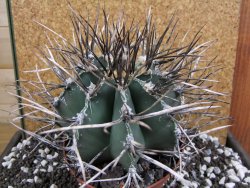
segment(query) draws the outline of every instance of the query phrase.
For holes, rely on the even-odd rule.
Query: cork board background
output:
[[[217,56],[216,63],[220,63],[224,65],[225,69],[218,74],[216,78],[222,82],[214,87],[218,91],[226,91],[231,93],[232,89],[233,70],[235,61],[238,31],[239,15],[240,0],[187,0],[133,0],[121,1],[111,0],[107,1],[83,0],[70,0],[73,7],[80,12],[83,16],[90,15],[90,20],[94,20],[95,16],[95,12],[99,2],[101,7],[105,8],[112,18],[117,16],[120,11],[123,10],[127,19],[144,20],[147,10],[151,5],[154,20],[156,21],[158,29],[160,32],[174,12],[179,21],[177,28],[178,32],[183,36],[189,28],[194,33],[205,25],[202,31],[203,36],[201,41],[218,40],[211,50],[206,54],[210,58]],[[13,16],[17,55],[20,78],[25,80],[36,79],[34,74],[24,73],[21,71],[33,69],[35,64],[39,64],[39,60],[34,55],[34,48],[48,43],[43,30],[34,20],[38,21],[49,27],[66,38],[72,38],[72,30],[67,3],[66,1],[50,0],[12,0],[12,12]],[[230,106],[228,105],[219,111],[224,116],[228,116]],[[224,140],[226,133],[225,130],[215,134],[220,135],[221,140]],[[53,81],[53,77],[46,75],[41,75],[48,81]],[[26,128],[30,129],[34,129],[34,124],[27,122]],[[230,103],[230,95],[227,99]],[[190,37],[194,35],[190,34]]]

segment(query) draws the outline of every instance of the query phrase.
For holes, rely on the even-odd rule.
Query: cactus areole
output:
[[[202,59],[204,53],[211,45],[211,41],[199,45],[200,33],[195,34],[191,41],[186,41],[186,34],[178,41],[175,32],[176,22],[173,16],[160,36],[157,32],[156,25],[152,21],[150,11],[144,24],[126,23],[121,16],[117,22],[110,23],[105,11],[103,11],[103,27],[98,26],[98,18],[93,25],[81,16],[71,7],[71,18],[74,30],[72,40],[68,40],[45,26],[38,23],[56,35],[54,41],[47,35],[49,43],[43,51],[40,59],[50,68],[41,71],[52,71],[59,78],[60,84],[48,84],[42,81],[38,70],[34,71],[42,85],[42,90],[36,95],[43,98],[50,107],[46,108],[38,103],[27,98],[23,100],[33,103],[25,105],[45,114],[48,118],[38,117],[34,120],[60,126],[38,133],[42,135],[54,132],[64,133],[65,131],[69,133],[69,143],[73,144],[67,148],[71,157],[73,150],[74,156],[78,161],[84,180],[87,184],[96,179],[102,172],[98,171],[96,175],[87,180],[84,165],[91,166],[102,163],[108,164],[103,170],[120,163],[127,172],[128,182],[132,179],[137,182],[138,175],[136,171],[139,158],[145,160],[164,169],[183,181],[186,181],[170,168],[148,156],[155,154],[169,154],[173,156],[180,152],[179,143],[186,139],[188,145],[193,146],[189,137],[190,132],[185,130],[191,121],[186,121],[185,118],[195,112],[203,117],[211,115],[209,110],[218,107],[213,105],[221,101],[216,98],[223,94],[211,90],[211,83],[215,81],[208,77],[221,68],[211,65],[212,61]],[[61,94],[58,96],[50,91],[60,89]]]

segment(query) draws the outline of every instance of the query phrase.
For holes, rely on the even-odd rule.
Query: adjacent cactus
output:
[[[184,181],[180,176],[166,166],[145,155],[147,153],[160,153],[177,151],[179,140],[183,137],[188,137],[187,141],[191,142],[183,126],[188,124],[183,119],[183,114],[196,112],[205,115],[217,100],[215,96],[224,95],[210,90],[209,86],[205,87],[200,85],[212,81],[207,78],[212,75],[209,71],[212,67],[208,61],[202,69],[198,65],[202,55],[212,42],[198,44],[199,33],[196,34],[191,42],[176,47],[174,32],[176,24],[173,17],[162,34],[158,37],[155,25],[152,21],[150,13],[148,14],[145,25],[141,28],[133,23],[128,26],[122,19],[110,24],[104,10],[104,25],[102,29],[98,29],[98,20],[93,26],[71,8],[72,12],[72,21],[74,29],[73,42],[68,41],[60,35],[53,32],[62,42],[49,40],[50,44],[43,52],[41,58],[62,82],[58,85],[50,88],[42,82],[38,70],[35,71],[43,87],[39,96],[46,100],[51,107],[47,109],[33,101],[32,105],[51,118],[36,118],[36,120],[58,125],[59,129],[54,127],[50,130],[40,131],[40,135],[55,132],[69,131],[73,141],[69,150],[74,150],[86,184],[96,178],[100,173],[90,179],[86,179],[82,160],[86,164],[96,164],[106,162],[111,162],[107,166],[119,163],[130,173],[135,172],[138,159],[142,158],[160,166]],[[49,91],[63,88],[63,92],[58,96],[54,97]],[[128,177],[135,178],[134,174]]]

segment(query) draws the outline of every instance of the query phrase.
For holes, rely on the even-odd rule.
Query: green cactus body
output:
[[[60,98],[60,102],[56,108],[58,112],[62,117],[67,118],[78,118],[79,124],[97,124],[109,122],[113,119],[112,118],[113,100],[115,96],[115,90],[109,86],[105,84],[102,85],[97,95],[92,97],[90,100],[86,100],[86,96],[74,82],[64,92]],[[84,161],[89,161],[95,156],[102,150],[109,145],[109,138],[108,134],[104,132],[101,128],[93,129],[85,129],[79,130],[77,135],[78,141],[78,145],[79,151]],[[98,79],[89,73],[82,73],[81,76],[82,81],[86,86],[90,86],[91,83],[96,85]],[[102,160],[110,159],[109,153],[107,150],[102,156]]]
[[[142,145],[144,145],[144,138],[140,127],[138,124],[126,122],[125,120],[117,125],[113,126],[111,130],[110,142],[111,152],[114,158],[116,157],[126,148],[127,150],[131,149],[125,147],[130,147],[125,145],[128,144],[129,140],[133,140]],[[134,106],[133,103],[129,89],[125,90],[127,91],[118,91],[116,92],[114,105],[113,112],[113,120],[116,120],[120,118],[124,112],[124,111],[128,110],[128,115],[131,114],[135,114]],[[132,151],[127,151],[120,160],[120,162],[123,166],[124,168],[128,169],[133,162],[133,164],[137,161],[138,157],[134,157],[131,152]]]
[[[171,118],[166,115],[162,115],[160,116],[153,117],[146,119],[144,119],[143,122],[150,126],[151,130],[145,129],[142,130],[144,136],[145,142],[145,147],[149,149],[154,149],[173,150],[174,146],[175,146],[176,142],[175,123]],[[142,83],[144,86],[146,81],[156,82],[156,80],[152,80],[150,76],[146,75],[144,76],[140,76],[137,81],[133,81],[129,87],[131,91],[131,95],[134,102],[136,112],[138,113],[142,112],[148,108],[158,100],[155,97],[151,95],[144,89]],[[163,110],[163,106],[160,102],[146,112],[149,113]],[[176,99],[175,94],[171,90],[171,98]],[[168,99],[164,101],[167,102],[171,101],[170,106],[175,103]]]
[[[68,119],[73,118],[77,119],[79,124],[97,124],[110,122],[121,118],[125,118],[123,113],[127,112],[128,118],[145,110],[157,101],[156,97],[150,94],[150,92],[146,90],[144,86],[150,82],[157,83],[161,77],[157,75],[142,75],[131,82],[130,86],[125,90],[116,90],[104,83],[102,85],[96,95],[87,100],[85,93],[74,82],[68,86],[60,97],[59,103],[56,107],[57,111],[63,118]],[[129,168],[131,164],[135,164],[138,158],[137,156],[132,153],[128,142],[132,140],[148,149],[174,150],[173,149],[176,143],[175,124],[168,115],[162,115],[142,120],[145,123],[150,126],[151,130],[141,127],[134,122],[132,123],[125,119],[119,124],[112,126],[110,134],[104,133],[103,128],[87,129],[82,129],[78,131],[78,148],[83,160],[85,161],[89,161],[98,154],[101,150],[107,146],[109,146],[102,156],[101,161],[111,160],[111,159],[116,157],[126,148],[126,152],[119,161],[125,169]],[[168,94],[168,98],[165,98],[156,105],[146,112],[149,113],[163,110],[163,103],[170,106],[174,106],[177,98],[176,92],[171,90]],[[93,74],[84,72],[80,75],[82,83],[89,88],[91,84],[97,84],[98,80]]]

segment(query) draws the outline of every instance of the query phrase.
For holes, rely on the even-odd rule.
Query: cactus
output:
[[[217,67],[211,65],[212,61],[201,61],[204,52],[211,46],[212,42],[199,44],[200,32],[196,34],[190,42],[176,45],[174,31],[176,27],[176,22],[173,15],[162,34],[158,36],[156,26],[152,21],[150,11],[146,18],[145,24],[141,27],[133,23],[128,26],[122,17],[116,22],[110,24],[105,11],[103,13],[104,25],[102,29],[98,29],[98,19],[94,25],[82,17],[71,7],[71,17],[74,30],[73,35],[73,43],[40,23],[39,24],[56,35],[57,40],[51,40],[48,34],[49,44],[39,57],[60,80],[60,84],[43,83],[38,69],[34,70],[42,86],[41,91],[37,96],[46,99],[49,109],[30,99],[24,97],[20,98],[32,104],[28,106],[43,113],[50,118],[38,117],[32,119],[58,126],[47,130],[42,129],[35,135],[40,140],[48,142],[45,137],[40,137],[52,133],[59,133],[68,132],[73,145],[65,148],[75,153],[75,157],[78,161],[83,178],[86,182],[83,186],[97,178],[101,173],[99,172],[88,180],[85,175],[85,165],[96,165],[106,162],[110,162],[103,170],[118,163],[131,175],[127,183],[133,179],[137,183],[137,161],[141,158],[161,167],[171,173],[184,182],[186,181],[170,168],[148,156],[147,153],[174,153],[178,150],[180,139],[186,137],[187,142],[192,144],[189,137],[191,133],[184,130],[190,123],[182,120],[188,114],[197,113],[203,115],[209,115],[209,110],[218,106],[212,106],[219,101],[216,97],[224,94],[210,90],[210,86],[203,85],[210,82],[211,69]],[[63,90],[59,96],[55,96],[50,92],[57,89]],[[205,66],[201,68],[197,65],[201,62]]]

